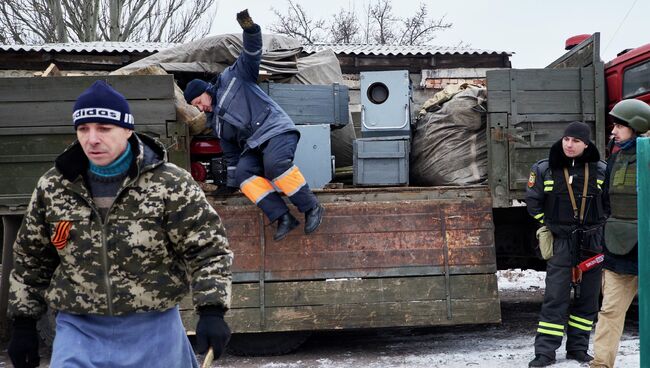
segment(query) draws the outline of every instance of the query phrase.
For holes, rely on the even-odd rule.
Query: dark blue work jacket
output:
[[[215,84],[211,85],[206,91],[212,95],[213,112],[210,122],[214,132],[220,139],[225,158],[229,167],[235,167],[241,154],[250,149],[255,149],[271,138],[283,133],[294,131],[298,132],[293,122],[286,112],[262,90],[257,84],[262,51],[262,33],[257,25],[251,32],[243,31],[243,49],[236,61],[221,74]]]

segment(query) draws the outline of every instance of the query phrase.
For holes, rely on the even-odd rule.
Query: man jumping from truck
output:
[[[243,30],[243,50],[233,65],[228,68],[211,84],[199,79],[192,80],[183,92],[186,101],[209,115],[209,123],[221,144],[227,164],[227,187],[237,188],[263,211],[272,223],[277,221],[277,229],[273,239],[279,241],[286,237],[288,233],[299,225],[299,221],[291,214],[283,199],[276,190],[283,192],[305,217],[304,233],[309,234],[315,231],[321,223],[324,210],[310,189],[303,175],[293,161],[299,137],[299,133],[290,117],[266,94],[257,85],[262,49],[262,36],[260,26],[254,23],[247,10],[237,13],[237,20]]]
[[[217,213],[208,203],[202,190],[187,172],[168,162],[165,147],[146,135],[134,133],[134,118],[124,97],[103,81],[97,81],[77,98],[73,111],[73,122],[78,140],[56,159],[55,166],[41,177],[32,196],[14,246],[15,269],[11,272],[9,313],[13,320],[13,331],[7,352],[15,367],[36,367],[39,363],[36,322],[48,307],[56,311],[56,334],[51,361],[51,367],[146,367],[154,365],[183,368],[199,367],[181,321],[178,305],[191,288],[194,304],[200,314],[197,326],[197,352],[202,353],[212,347],[216,356],[220,355],[230,336],[230,330],[223,317],[230,304],[232,253],[229,249],[225,230]]]
[[[601,266],[598,265],[583,273],[576,267],[581,262],[602,253],[603,234],[602,227],[609,210],[603,195],[602,185],[605,178],[606,164],[600,160],[599,152],[590,139],[590,127],[582,122],[573,122],[565,130],[562,138],[551,147],[549,157],[534,164],[531,170],[526,192],[526,201],[528,212],[552,233],[553,239],[549,244],[553,254],[547,262],[546,287],[535,342],[535,358],[529,363],[529,367],[543,367],[555,363],[556,349],[561,345],[565,331],[567,336],[566,347],[566,359],[588,362],[594,359],[587,353],[590,333],[597,313],[600,288]],[[573,304],[571,298],[572,285],[574,289]]]

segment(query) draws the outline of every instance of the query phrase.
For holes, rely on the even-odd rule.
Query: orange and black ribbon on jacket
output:
[[[72,225],[72,222],[68,221],[59,221],[55,227],[55,231],[51,238],[51,242],[56,248],[60,250],[64,248],[67,243]]]

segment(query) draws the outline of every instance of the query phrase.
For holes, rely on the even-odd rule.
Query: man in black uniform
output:
[[[606,164],[601,161],[598,150],[590,140],[590,127],[582,122],[573,122],[566,129],[561,139],[552,146],[548,159],[542,160],[533,165],[527,187],[526,198],[529,214],[550,230],[553,236],[553,255],[548,261],[545,294],[535,341],[535,358],[529,363],[529,367],[544,367],[554,363],[557,348],[561,345],[565,330],[567,335],[566,358],[588,363],[592,358],[587,352],[590,332],[598,310],[601,270],[600,265],[582,274],[575,267],[580,262],[602,252],[602,227],[609,209],[603,197],[602,185],[605,178]],[[575,287],[573,304],[571,300],[571,286]]]

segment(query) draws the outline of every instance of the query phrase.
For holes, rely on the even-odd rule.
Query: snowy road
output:
[[[258,367],[267,368],[346,368],[350,367],[377,368],[395,367],[424,368],[496,367],[501,368],[527,367],[527,363],[533,358],[533,346],[535,331],[544,288],[544,272],[508,270],[499,272],[499,284],[502,312],[502,325],[461,326],[411,329],[390,329],[355,331],[340,331],[314,334],[299,350],[289,355],[273,357],[239,357],[226,355],[211,367],[246,368]],[[617,367],[630,368],[639,367],[639,331],[638,320],[633,313],[629,313],[617,361]],[[562,346],[558,351],[556,368],[587,367],[564,358],[564,351]],[[6,345],[2,344],[3,355],[0,359],[0,368],[11,366],[6,360]],[[41,367],[47,367],[48,357],[44,349]]]
[[[373,331],[335,332],[316,334],[294,354],[277,357],[262,357],[250,358],[227,356],[212,367],[246,368],[251,367],[274,368],[345,368],[352,367],[375,368],[395,367],[422,368],[498,367],[503,368],[526,367],[534,355],[533,345],[544,288],[544,272],[509,270],[499,272],[499,285],[502,302],[502,324],[490,326],[465,326],[419,329],[398,329]],[[617,367],[630,368],[639,366],[639,351],[638,320],[629,315],[617,360]],[[586,367],[574,361],[567,361],[564,356],[564,346],[558,349],[557,363],[553,367],[563,368],[574,367]]]

